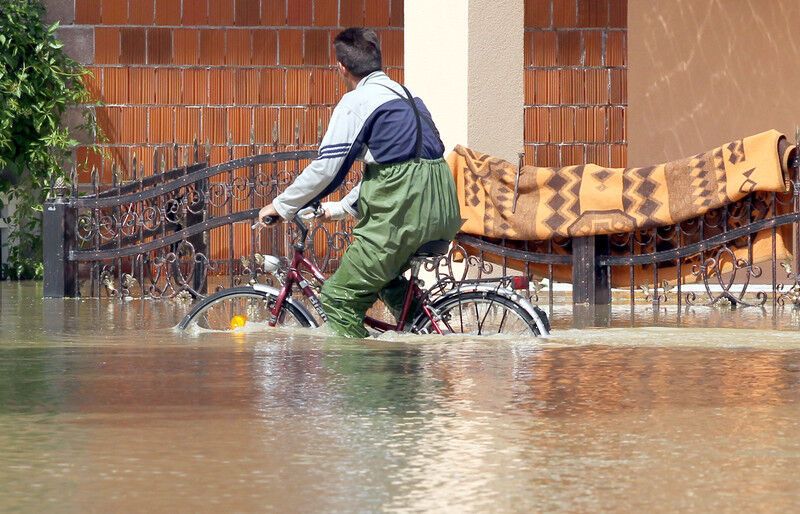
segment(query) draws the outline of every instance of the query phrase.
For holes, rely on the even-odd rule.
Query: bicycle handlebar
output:
[[[280,218],[276,216],[264,216],[266,217],[260,219],[260,222],[267,226],[269,226],[273,225],[278,222]]]
[[[304,247],[309,229],[303,222],[299,216],[295,216],[290,220],[297,226],[299,233],[295,243],[296,245],[298,244],[302,247]],[[261,225],[269,227],[278,224],[276,223],[282,219],[278,216],[265,216],[252,226],[253,229],[257,229]]]
[[[303,223],[301,216],[297,214],[291,219],[286,221],[293,221],[299,230],[299,236],[296,243],[304,246],[309,230],[305,223]],[[272,226],[281,220],[280,216],[265,216],[258,221],[252,228],[256,229],[259,224],[263,224],[265,226]],[[324,212],[321,208],[321,204],[319,202],[315,202],[310,205],[314,210],[314,216],[318,217],[322,216]]]
[[[287,221],[297,221],[303,218],[315,218],[322,217],[325,213],[319,201],[315,201],[304,208],[297,211],[293,219]],[[279,216],[265,216],[259,220],[259,223],[268,226],[274,225],[276,223],[281,219]]]

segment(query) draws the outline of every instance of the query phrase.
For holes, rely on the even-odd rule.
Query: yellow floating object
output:
[[[233,330],[244,327],[246,324],[247,320],[246,316],[236,315],[231,318],[230,323],[230,329]]]

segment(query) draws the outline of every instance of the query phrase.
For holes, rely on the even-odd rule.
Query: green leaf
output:
[[[59,23],[47,24],[42,22],[44,11],[41,0],[0,0],[0,168],[9,170],[0,180],[0,190],[4,196],[2,202],[15,200],[17,207],[10,219],[11,232],[4,242],[9,247],[9,260],[3,271],[18,278],[41,277],[41,215],[45,193],[55,179],[67,175],[70,152],[78,143],[68,130],[59,125],[60,116],[68,107],[81,104],[98,105],[80,78],[90,72],[63,52],[63,43],[56,38]],[[96,121],[89,116],[87,124],[90,133],[99,133]]]

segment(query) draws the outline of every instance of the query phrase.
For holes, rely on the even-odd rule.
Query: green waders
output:
[[[369,335],[363,324],[366,312],[379,296],[396,316],[402,307],[407,280],[400,276],[406,269],[410,258],[422,244],[434,240],[451,240],[462,225],[454,182],[449,167],[443,159],[429,160],[423,159],[413,160],[387,165],[368,165],[362,180],[358,207],[362,218],[353,231],[354,239],[346,251],[338,269],[323,285],[321,299],[330,326],[337,335],[347,337],[365,337]]]

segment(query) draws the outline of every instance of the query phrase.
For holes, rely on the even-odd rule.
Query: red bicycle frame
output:
[[[292,289],[296,283],[322,319],[327,322],[327,316],[318,297],[308,282],[300,272],[301,266],[305,266],[321,284],[325,282],[325,278],[319,268],[304,255],[307,229],[299,220],[294,219],[301,231],[300,242],[292,244],[294,252],[279,294],[271,311],[269,325],[273,327],[277,324],[279,314],[286,300],[291,294]],[[405,327],[414,296],[421,297],[421,291],[412,276],[407,289],[401,314],[396,324],[387,323],[368,316],[364,319],[365,325],[382,332],[391,331],[403,331]],[[430,320],[435,331],[439,334],[443,334],[431,309],[423,301],[422,310]]]

